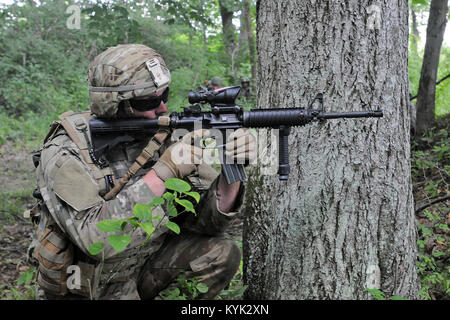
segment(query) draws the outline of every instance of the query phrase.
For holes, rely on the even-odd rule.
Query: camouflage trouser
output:
[[[140,273],[138,279],[138,291],[141,299],[151,299],[158,298],[159,293],[169,286],[175,285],[177,277],[182,271],[188,280],[192,275],[199,282],[205,283],[208,287],[208,291],[198,296],[199,299],[212,299],[220,293],[229,283],[238,269],[240,262],[240,250],[233,241],[222,238],[216,238],[203,235],[185,232],[183,236],[171,235],[159,250],[147,260]]]
[[[187,279],[193,276],[199,282],[205,283],[208,287],[208,292],[199,294],[198,299],[212,299],[220,293],[229,283],[238,269],[240,262],[240,250],[234,242],[223,238],[213,237],[191,233],[184,231],[182,236],[176,235],[169,235],[160,249],[149,258],[141,269],[138,275],[123,283],[112,283],[105,288],[97,299],[127,300],[140,299],[158,299],[160,292],[168,287],[176,286],[178,275],[183,272]],[[38,288],[36,296],[37,299],[89,299],[81,296],[70,294],[63,297],[46,294]]]

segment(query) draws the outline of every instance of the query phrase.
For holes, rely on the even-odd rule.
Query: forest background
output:
[[[168,106],[170,111],[177,111],[188,104],[187,95],[190,89],[196,89],[215,76],[222,77],[224,86],[239,85],[241,77],[249,77],[253,98],[245,104],[255,107],[257,94],[256,81],[256,0],[204,0],[106,1],[29,1],[3,1],[0,5],[0,184],[0,239],[0,299],[32,299],[35,270],[25,262],[25,253],[30,231],[28,222],[21,217],[22,211],[33,203],[32,192],[35,184],[30,153],[39,147],[50,123],[66,110],[81,111],[89,109],[87,79],[87,70],[90,60],[107,48],[122,43],[142,43],[154,49],[162,55],[171,72],[172,82]],[[448,299],[450,294],[449,259],[449,231],[450,213],[448,209],[450,165],[450,146],[448,134],[450,107],[450,80],[446,79],[436,86],[435,124],[426,134],[411,141],[413,154],[411,159],[418,226],[420,238],[418,263],[422,284],[421,296],[425,299]],[[426,35],[426,28],[431,0],[415,0],[410,2],[410,31],[409,71],[411,97],[418,93]],[[441,50],[437,80],[450,74],[450,36],[447,30]],[[240,297],[245,287],[240,281],[240,273],[223,297]],[[386,298],[381,294],[374,298]]]

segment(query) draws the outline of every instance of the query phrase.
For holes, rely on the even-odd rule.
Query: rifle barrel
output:
[[[378,117],[383,117],[383,113],[380,109],[375,111],[361,111],[343,112],[333,113],[335,112],[325,113],[320,113],[318,116],[319,119],[326,119],[347,118],[357,118]]]
[[[379,110],[375,111],[362,111],[340,112],[335,113],[331,112],[327,113],[320,110],[316,110],[299,108],[275,108],[273,109],[252,109],[249,111],[244,111],[243,116],[243,123],[245,127],[262,128],[277,128],[281,126],[302,126],[316,119],[356,118],[383,117],[383,112]]]

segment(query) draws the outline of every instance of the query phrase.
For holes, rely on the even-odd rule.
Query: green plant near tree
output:
[[[181,272],[177,278],[178,287],[170,287],[162,291],[159,295],[165,300],[192,300],[198,298],[199,294],[208,292],[208,285],[202,282],[199,282],[197,278],[192,276],[187,276],[185,272]]]
[[[449,240],[447,236],[450,232],[446,219],[437,212],[431,212],[425,209],[424,213],[427,219],[431,224],[427,225],[418,223],[418,229],[421,237],[418,241],[419,255],[419,259],[417,263],[418,273],[421,279],[421,289],[418,295],[423,299],[432,299],[431,291],[438,292],[444,296],[450,297],[450,268],[441,261],[448,261],[450,254],[450,250],[447,246]],[[427,247],[431,244],[438,244],[432,249],[431,254],[427,251]]]
[[[131,236],[134,231],[140,228],[146,232],[146,242],[150,239],[155,230],[162,226],[165,226],[177,234],[181,231],[179,226],[175,222],[171,221],[180,214],[186,212],[191,212],[195,214],[194,204],[188,199],[192,198],[198,203],[200,199],[199,193],[191,191],[191,186],[185,181],[175,178],[171,178],[165,181],[166,188],[172,191],[167,191],[160,197],[156,197],[148,204],[136,204],[133,208],[133,212],[134,216],[122,219],[115,219],[103,220],[97,223],[97,227],[101,230],[107,233],[114,233],[108,236],[107,241],[118,254],[125,249],[131,241]],[[90,254],[95,256],[101,252],[105,247],[105,243],[101,242],[97,242],[92,244],[89,250]],[[165,204],[166,208],[164,216],[153,216],[152,209]],[[183,207],[184,211],[178,212],[177,205]]]
[[[155,231],[162,226],[166,227],[177,234],[180,234],[181,230],[179,225],[172,221],[179,215],[185,212],[190,212],[195,214],[194,204],[189,199],[193,198],[197,204],[200,200],[200,194],[191,190],[191,186],[185,181],[175,178],[171,178],[165,181],[165,186],[169,191],[165,192],[161,197],[156,197],[148,204],[136,204],[133,209],[134,216],[122,219],[115,219],[103,220],[97,223],[97,227],[101,230],[107,233],[113,233],[108,236],[107,241],[114,249],[118,253],[122,252],[128,245],[131,241],[132,234],[138,229],[144,230],[146,234],[146,240],[142,243],[142,247],[149,240]],[[200,293],[204,293],[208,291],[208,286],[200,282],[194,277],[187,278],[182,272],[177,279],[179,287],[166,289],[160,294],[164,299],[171,300],[178,300],[195,299]],[[105,247],[105,243],[101,242],[94,242],[89,249],[90,255],[97,255],[102,252]],[[154,216],[151,210],[164,204],[166,209],[164,216]],[[177,205],[183,208],[183,211],[178,212]],[[126,227],[131,225],[131,229]]]
[[[8,300],[35,300],[35,286],[34,282],[37,271],[35,267],[32,266],[27,270],[22,273],[21,274],[16,281],[15,286],[8,283],[8,288],[0,288],[0,297],[3,297]]]
[[[382,291],[378,289],[370,288],[366,288],[366,289],[371,295],[371,296],[377,300],[408,300],[408,299],[398,296],[393,296],[389,297]]]

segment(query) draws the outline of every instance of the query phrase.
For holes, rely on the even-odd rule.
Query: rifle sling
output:
[[[131,166],[126,173],[119,181],[103,198],[106,200],[110,200],[114,198],[123,188],[138,171],[140,169],[147,163],[149,159],[153,158],[153,156],[161,147],[169,134],[168,130],[160,129],[150,140],[147,146],[143,150],[136,160]]]

